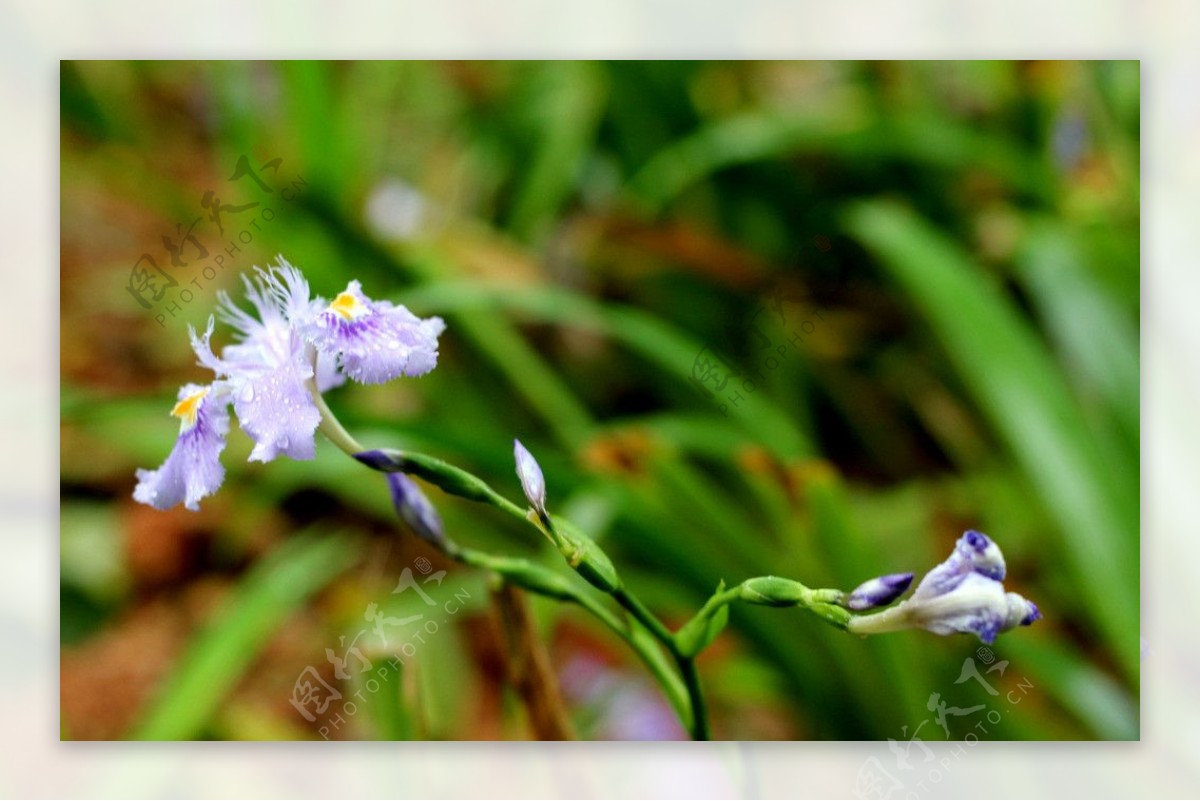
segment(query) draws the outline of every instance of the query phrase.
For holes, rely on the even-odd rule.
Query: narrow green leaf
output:
[[[1130,678],[1137,676],[1139,645],[1139,505],[1137,484],[1122,480],[1128,473],[1124,466],[1108,464],[1065,383],[1061,370],[1014,306],[955,244],[907,209],[890,201],[864,202],[850,208],[845,219],[850,232],[875,253],[923,314],[982,411],[1006,444],[1057,521],[1074,582],[1092,610],[1094,620]]]
[[[136,740],[184,740],[199,737],[211,716],[266,645],[270,636],[312,595],[353,564],[359,555],[356,546],[345,536],[306,534],[292,539],[253,567],[237,587],[224,609],[215,614],[209,626],[198,633],[132,737]]]

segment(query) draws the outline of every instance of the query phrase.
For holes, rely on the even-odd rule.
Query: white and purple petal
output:
[[[1007,595],[1008,611],[1005,623],[1005,630],[1021,626],[1030,626],[1034,622],[1042,618],[1040,610],[1035,603],[1016,593],[1010,592]]]
[[[250,461],[269,462],[281,453],[297,461],[315,458],[315,435],[321,416],[313,401],[305,382],[312,377],[313,370],[305,361],[301,344],[286,360],[274,365],[249,369],[238,375],[233,402],[241,427],[254,440],[255,445],[249,456]],[[291,332],[298,343],[298,336]]]
[[[975,530],[968,530],[958,540],[953,551],[947,559],[929,572],[922,580],[913,594],[918,597],[931,598],[953,591],[972,572],[997,581],[1003,580],[1006,570],[1004,558],[999,548],[989,537]]]
[[[300,324],[303,334],[324,354],[337,357],[341,371],[353,380],[367,384],[383,383],[401,376],[418,376],[429,372],[437,365],[438,337],[445,329],[445,323],[439,317],[419,318],[403,306],[397,306],[387,301],[374,301],[363,295],[360,284],[356,279],[322,311],[313,318]]]
[[[849,621],[846,628],[853,633],[873,634],[921,627],[936,634],[971,633],[990,645],[999,633],[1021,625],[1030,625],[1042,616],[1036,605],[1016,593],[1006,592],[1000,579],[1005,573],[1004,559],[998,546],[983,534],[969,530],[958,542],[950,557],[927,574],[911,597],[898,605],[875,614],[856,616]]]
[[[975,633],[985,642],[991,643],[1004,624],[1008,615],[1008,603],[1002,583],[981,574],[972,572],[967,575],[954,591],[915,603],[911,612],[914,624],[937,634],[946,635],[954,633]]]
[[[322,352],[318,352],[316,363],[316,384],[318,392],[323,393],[329,390],[340,386],[345,383],[346,377],[341,371],[336,356]]]
[[[297,288],[294,283],[303,279],[284,271],[284,279],[260,270],[258,283],[246,280],[246,292],[262,319],[255,318],[238,308],[224,294],[220,299],[222,317],[239,331],[240,341],[223,348],[221,359],[214,356],[211,349],[212,319],[202,337],[191,331],[192,343],[200,363],[226,379],[231,388],[234,406],[241,427],[255,443],[248,460],[268,462],[281,453],[299,461],[315,457],[315,432],[321,419],[305,382],[313,375],[305,345],[299,334],[284,318],[283,309],[289,285],[307,306],[307,284]]]
[[[217,382],[207,387],[191,384],[180,388],[177,403],[170,414],[181,419],[180,432],[174,447],[161,467],[156,470],[137,469],[138,483],[133,492],[134,500],[162,511],[182,502],[188,510],[196,511],[201,499],[216,492],[223,482],[225,472],[219,458],[225,446],[229,425],[228,399],[225,395],[226,387]]]

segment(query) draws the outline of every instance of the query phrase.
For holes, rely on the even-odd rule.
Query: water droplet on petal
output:
[[[241,394],[241,399],[245,402],[252,402],[254,398],[254,387],[250,384],[246,384]]]

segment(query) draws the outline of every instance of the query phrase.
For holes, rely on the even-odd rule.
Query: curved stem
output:
[[[710,740],[710,735],[706,704],[694,658],[689,658],[677,656],[677,661],[685,683],[694,713],[693,724],[691,732],[694,740]]]
[[[616,601],[641,623],[661,642],[674,654],[676,650],[673,634],[666,627],[645,605],[625,588],[621,587],[613,591],[612,595]]]
[[[587,594],[571,590],[570,599],[590,613],[627,643],[645,664],[660,685],[682,723],[696,739],[708,739],[707,721],[694,662],[679,653],[672,633],[643,603],[622,587],[612,591],[612,596],[634,619],[623,621]],[[321,416],[319,428],[332,443],[352,457],[367,451],[342,425],[328,407],[316,386],[315,350],[310,355],[314,375],[305,383]],[[529,514],[487,486],[487,498],[490,503],[533,526],[556,542],[560,539],[548,515],[542,518]],[[491,556],[473,549],[454,546],[442,550],[457,561],[478,567],[486,567]],[[655,641],[665,647],[678,666],[683,678],[670,669],[669,663]],[[536,593],[536,588],[524,587]],[[562,597],[545,593],[549,597]]]
[[[306,355],[312,368],[312,376],[304,382],[314,403],[320,414],[319,430],[337,447],[352,457],[356,454],[361,453],[366,449],[349,434],[329,408],[318,389],[316,383],[316,364],[317,354],[315,349],[309,344]]]
[[[694,740],[710,740],[706,706],[694,657],[689,657],[680,652],[674,636],[658,618],[635,596],[623,587],[613,591],[612,595],[637,621],[641,623],[668,649],[675,661],[683,678],[691,710],[691,721],[690,732]],[[727,603],[726,596],[730,599],[736,596],[736,591],[729,591],[719,596],[722,603]]]
[[[575,602],[586,609],[611,630],[627,642],[658,681],[684,727],[691,732],[693,728],[696,714],[690,701],[690,694],[686,685],[672,669],[654,639],[639,638],[639,630],[625,622],[601,605],[592,597],[581,593]],[[650,633],[643,627],[642,632]]]

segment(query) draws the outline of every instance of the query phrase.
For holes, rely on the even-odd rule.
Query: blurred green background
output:
[[[169,411],[179,384],[209,380],[188,349],[187,325],[205,322],[222,287],[239,294],[239,276],[283,253],[328,298],[358,277],[368,294],[446,318],[439,369],[425,378],[331,391],[329,404],[365,444],[422,449],[479,473],[511,498],[519,498],[510,442],[517,435],[542,461],[552,506],[603,542],[631,586],[673,626],[682,623],[718,584],[771,573],[847,589],[878,573],[932,568],[968,526],[992,534],[1008,557],[1008,587],[1038,602],[1046,619],[1000,638],[989,655],[973,639],[914,632],[857,640],[796,611],[735,607],[729,629],[700,662],[717,738],[737,739],[986,739],[1137,739],[1139,730],[1139,70],[1137,62],[63,63],[61,73],[61,719],[63,738],[362,739],[531,737],[524,713],[503,680],[503,655],[483,576],[444,561],[395,523],[385,483],[322,442],[315,461],[247,464],[248,438],[231,433],[225,486],[197,512],[159,512],[133,503],[134,468],[159,466],[178,431]],[[682,737],[644,668],[578,609],[532,601],[580,737]],[[341,651],[364,626],[370,603],[397,619],[413,612],[411,593],[391,594],[403,570],[427,561],[450,572],[430,597],[469,599],[380,690],[336,678],[324,650]],[[555,559],[510,519],[430,490],[452,538],[493,551]],[[357,706],[338,726],[304,720],[289,703],[297,677],[309,665]],[[146,309],[128,291],[131,270],[144,253],[179,284]],[[694,383],[710,358],[735,376],[712,398]],[[965,660],[1009,662],[985,677],[1001,695],[959,678]],[[936,723],[927,704],[935,691],[947,705],[988,709]],[[377,664],[396,650],[368,637],[358,643]],[[220,232],[203,198],[222,205]],[[173,265],[164,238],[182,247]]]

